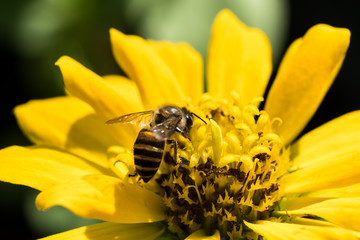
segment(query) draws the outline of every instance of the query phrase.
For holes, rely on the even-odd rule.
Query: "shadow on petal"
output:
[[[162,198],[158,195],[146,189],[136,185],[125,182],[117,178],[100,174],[91,174],[80,178],[71,180],[62,184],[59,184],[45,190],[39,194],[36,200],[37,208],[45,210],[53,206],[59,205],[68,209],[80,217],[98,219],[110,222],[121,223],[144,223],[161,221],[166,218],[165,207]]]

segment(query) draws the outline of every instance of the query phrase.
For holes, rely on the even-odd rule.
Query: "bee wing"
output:
[[[144,127],[150,124],[153,119],[153,112],[155,111],[145,111],[143,112],[132,113],[125,115],[123,115],[107,121],[106,124],[110,124],[127,123],[133,124],[140,127]]]
[[[175,133],[177,124],[181,120],[177,117],[171,117],[165,121],[150,128],[157,138],[164,139],[168,138]]]

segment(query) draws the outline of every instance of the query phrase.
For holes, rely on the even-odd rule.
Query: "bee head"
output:
[[[185,127],[184,131],[188,133],[193,125],[193,118],[192,113],[187,110],[186,108],[182,108],[184,115],[184,116],[186,120]]]

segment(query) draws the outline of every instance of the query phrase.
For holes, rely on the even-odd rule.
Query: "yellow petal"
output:
[[[319,226],[330,227],[334,227],[335,225],[326,221],[322,220],[321,220],[306,218],[296,217],[298,218],[295,218],[291,219],[291,223],[305,225]]]
[[[262,96],[264,92],[272,70],[271,47],[270,43],[265,34],[258,29],[253,28],[249,28],[239,21],[235,15],[228,10],[223,10],[218,15],[215,20],[213,27],[209,46],[207,70],[208,88],[209,92],[214,96],[218,97],[229,98],[231,90],[236,90],[240,97],[239,101],[243,106],[247,104],[255,97]]]
[[[323,161],[353,152],[359,148],[360,144],[360,111],[355,111],[337,118],[313,130],[300,138],[295,144],[291,146],[291,156],[294,168],[302,168],[318,161]]]
[[[197,231],[188,236],[185,240],[220,240],[220,234],[218,230],[216,230],[214,234],[210,236],[207,235],[203,229],[201,229]]]
[[[299,209],[313,204],[316,203],[329,199],[330,198],[326,198],[308,197],[299,197],[293,196],[295,197],[290,197],[284,198],[280,201],[279,205],[281,206],[281,209],[292,210]]]
[[[335,199],[328,200],[305,207],[297,210],[288,211],[285,213],[290,215],[294,214],[309,215],[314,215],[320,217],[333,223],[344,228],[356,231],[360,231],[360,217],[359,219],[360,211],[360,198],[341,198]]]
[[[42,240],[57,240],[61,239],[72,240],[91,240],[89,239],[104,240],[114,239],[119,240],[154,240],[161,235],[164,231],[164,225],[161,223],[132,224],[127,224],[111,223],[107,222],[78,228],[61,233],[53,235],[48,237],[42,238]]]
[[[322,190],[311,192],[306,195],[308,197],[327,198],[341,198],[356,197],[360,197],[360,183],[359,183],[340,188],[335,188]]]
[[[349,186],[359,182],[360,174],[360,148],[357,152],[329,159],[325,161],[318,161],[305,168],[298,170],[283,177],[280,184],[284,184],[284,190],[285,194],[300,192],[314,191],[316,190]]]
[[[334,188],[315,191],[305,194],[301,197],[297,197],[291,198],[289,197],[282,200],[280,204],[282,209],[293,210],[305,207],[322,201],[327,200],[334,198],[347,198],[360,197],[360,183],[340,188]]]
[[[340,228],[332,227],[328,227],[312,226],[295,224],[285,223],[280,223],[268,221],[259,221],[255,224],[245,222],[246,225],[254,231],[263,236],[269,240],[310,240],[340,239],[357,239],[357,237],[350,231]]]
[[[94,173],[110,173],[106,170],[94,167],[92,163],[70,154],[52,149],[38,147],[28,148],[16,146],[13,146],[0,150],[0,180],[11,183],[25,185],[40,190],[46,189],[54,185],[66,182],[71,179]]]
[[[166,216],[164,204],[160,196],[140,186],[128,183],[116,178],[108,176],[95,174],[85,176],[81,178],[70,181],[66,183],[57,185],[45,190],[38,195],[36,202],[39,209],[47,209],[55,205],[59,205],[69,209],[75,214],[81,217],[98,219],[111,222],[124,223],[137,223],[154,222],[164,220]]]
[[[323,24],[319,24],[309,29],[303,38],[295,41],[290,47],[285,56],[281,64],[277,75],[268,95],[266,102],[265,109],[271,117],[280,117],[283,121],[278,133],[284,138],[284,144],[289,143],[300,133],[311,118],[317,109],[337,74],[343,62],[350,40],[350,33],[348,29],[336,28]]]
[[[14,111],[19,125],[23,131],[32,142],[38,145],[44,145],[56,147],[63,149],[89,160],[98,165],[105,168],[108,167],[107,156],[106,152],[109,146],[117,144],[111,136],[103,123],[88,104],[74,97],[66,96],[68,97],[60,97],[43,100],[34,100],[16,107]]]
[[[201,55],[192,48],[189,44],[185,43],[175,43],[165,42],[149,41],[150,45],[156,50],[159,55],[170,69],[175,76],[179,83],[185,95],[191,98],[196,102],[200,97],[204,90],[203,65],[203,61]]]
[[[110,34],[114,57],[118,63],[129,77],[136,82],[146,109],[149,110],[154,109],[165,104],[177,104],[182,105],[184,100],[184,94],[181,89],[180,85],[177,81],[176,77],[156,51],[147,41],[137,36],[128,36],[114,29],[110,29]]]
[[[118,88],[114,89],[111,84],[108,83],[99,76],[71,58],[63,55],[56,63],[60,68],[62,73],[65,86],[70,94],[77,97],[86,102],[94,109],[104,122],[110,119],[126,114],[134,112],[143,111],[143,107],[139,104],[139,100],[133,95],[125,89],[120,93]],[[124,146],[131,147],[138,131],[136,127],[132,125],[125,125],[120,124],[116,125],[108,125],[110,131],[120,144]]]
[[[118,93],[122,95],[125,94],[131,96],[133,96],[132,101],[136,102],[135,104],[139,106],[143,106],[143,104],[141,101],[141,97],[138,88],[135,83],[135,82],[123,76],[117,75],[106,75],[102,77],[105,81],[111,84],[113,89],[117,91],[118,91]]]

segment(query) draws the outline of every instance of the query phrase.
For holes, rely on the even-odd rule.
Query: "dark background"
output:
[[[360,68],[359,63],[360,49],[360,20],[358,8],[355,1],[308,1],[290,1],[289,6],[289,28],[285,46],[288,46],[295,39],[302,36],[312,26],[318,23],[325,23],[335,26],[348,28],[352,33],[350,46],[342,67],[334,83],[317,112],[305,130],[305,132],[343,114],[360,108],[359,92],[360,88]],[[29,144],[16,125],[12,110],[16,105],[26,102],[31,99],[52,97],[63,94],[60,75],[55,76],[48,74],[50,81],[37,81],[36,75],[33,70],[41,66],[45,68],[55,68],[53,64],[59,56],[66,54],[70,46],[77,48],[78,46],[70,44],[57,49],[58,54],[56,58],[48,58],[30,53],[25,54],[19,51],[15,46],[13,37],[14,33],[12,29],[21,13],[21,5],[27,1],[17,1],[18,3],[7,6],[0,11],[0,21],[5,19],[7,23],[1,22],[0,56],[2,61],[0,65],[1,73],[1,92],[0,96],[1,112],[1,137],[0,144],[1,148],[12,145],[25,145]],[[112,7],[102,5],[92,6],[96,11],[92,11],[92,16],[85,16],[85,20],[79,20],[71,29],[76,31],[86,19],[88,27],[71,35],[62,37],[78,38],[79,42],[94,50],[95,54],[86,55],[86,59],[76,59],[91,67],[96,72],[100,74],[120,73],[111,55],[108,33],[109,26],[121,29],[127,33],[137,33],[137,21],[127,22],[120,17],[125,15],[120,4],[116,5]],[[32,190],[25,187],[4,183],[0,183],[0,215],[2,219],[0,235],[2,239],[32,239],[44,236],[48,233],[42,233],[35,230],[24,213],[26,206],[23,201],[30,195],[34,195]],[[38,84],[34,87],[28,77],[35,78]],[[102,56],[102,63],[96,63],[97,56]],[[90,28],[92,32],[98,31],[96,35],[90,35]],[[55,56],[56,52],[51,52],[50,56]],[[104,24],[99,24],[99,18]],[[49,39],[49,41],[56,41],[56,39]],[[276,73],[277,66],[274,67]]]

